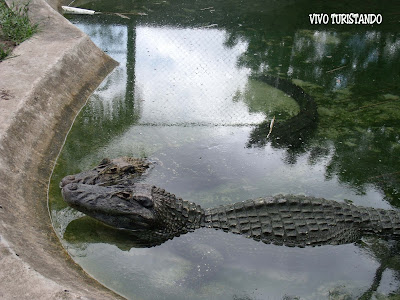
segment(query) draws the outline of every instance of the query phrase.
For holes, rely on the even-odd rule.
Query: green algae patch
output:
[[[299,106],[295,100],[284,92],[258,80],[250,79],[249,80],[243,92],[238,91],[234,98],[234,102],[242,101],[247,105],[250,113],[258,112],[262,112],[268,117],[272,117],[276,114],[292,117],[299,113]]]

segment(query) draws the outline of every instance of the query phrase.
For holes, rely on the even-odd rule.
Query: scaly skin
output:
[[[62,193],[64,200],[72,207],[113,227],[138,231],[143,230],[152,230],[157,232],[157,234],[170,238],[195,229],[204,226],[204,210],[199,206],[193,203],[178,198],[162,189],[149,185],[137,183],[129,186],[102,186],[77,183],[70,183],[63,186]]]
[[[108,186],[120,184],[128,185],[134,183],[135,180],[144,174],[149,170],[151,164],[144,159],[133,158],[129,157],[121,157],[113,159],[104,158],[100,163],[100,164],[91,170],[82,172],[78,174],[65,176],[60,183],[60,188],[69,183],[81,183],[93,185],[101,185]]]
[[[339,244],[350,243],[358,240],[362,235],[371,234],[376,234],[395,237],[400,235],[400,213],[396,211],[361,207],[325,199],[301,196],[285,195],[255,199],[205,210],[205,223],[207,227],[212,227],[239,234],[268,243],[280,245],[303,247],[309,245]]]
[[[329,244],[342,244],[357,241],[362,235],[371,234],[377,234],[394,237],[400,236],[400,213],[396,211],[361,207],[318,198],[300,196],[282,195],[251,200],[204,210],[198,205],[181,199],[163,190],[153,186],[142,184],[107,186],[92,185],[77,183],[70,183],[63,186],[62,191],[65,201],[71,206],[94,218],[114,227],[138,231],[143,230],[151,230],[157,233],[164,241],[201,227],[209,227],[244,235],[259,241],[281,245],[302,247]]]

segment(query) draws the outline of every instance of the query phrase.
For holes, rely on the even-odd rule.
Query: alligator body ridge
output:
[[[110,181],[108,173],[103,170],[108,168],[103,163],[102,167],[91,170],[90,181],[81,178],[89,178],[81,175],[85,172],[72,176],[68,176],[60,183],[64,200],[71,206],[88,215],[116,228],[126,229],[138,231],[151,231],[164,241],[201,227],[207,227],[243,235],[254,240],[281,245],[302,247],[307,246],[350,243],[356,241],[363,235],[376,234],[392,237],[400,237],[400,212],[392,210],[377,209],[359,206],[318,198],[289,195],[282,195],[260,198],[212,208],[205,209],[194,203],[178,198],[162,189],[149,185],[133,182],[130,178],[127,182],[124,174],[116,172],[114,178],[118,179],[116,185],[107,185]],[[126,165],[127,159],[109,161],[115,171],[130,168]],[[117,183],[122,181],[122,185]]]
[[[375,234],[394,237],[400,236],[400,213],[396,211],[364,207],[318,198],[289,195],[278,195],[278,196],[262,198],[235,203],[206,210],[205,222],[206,226],[247,236],[265,243],[273,243],[278,245],[299,246],[333,244],[342,244],[357,241],[362,235]]]

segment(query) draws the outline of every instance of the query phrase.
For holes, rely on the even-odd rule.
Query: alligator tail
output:
[[[205,227],[218,229],[242,235],[266,243],[299,247],[332,244],[343,244],[357,241],[363,234],[386,234],[390,236],[400,236],[400,213],[393,211],[361,207],[324,199],[290,195],[284,196],[278,196],[249,200],[205,210]]]

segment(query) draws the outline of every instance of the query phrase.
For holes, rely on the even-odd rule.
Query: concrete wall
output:
[[[59,7],[59,0],[30,0],[30,15],[32,20],[40,24],[40,32],[16,48],[12,57],[0,63],[0,299],[111,299],[119,297],[88,276],[82,269],[73,262],[61,245],[52,228],[47,207],[47,188],[50,175],[67,133],[75,117],[92,92],[117,63],[102,52],[87,37],[53,9]],[[6,0],[9,5],[12,0]]]

